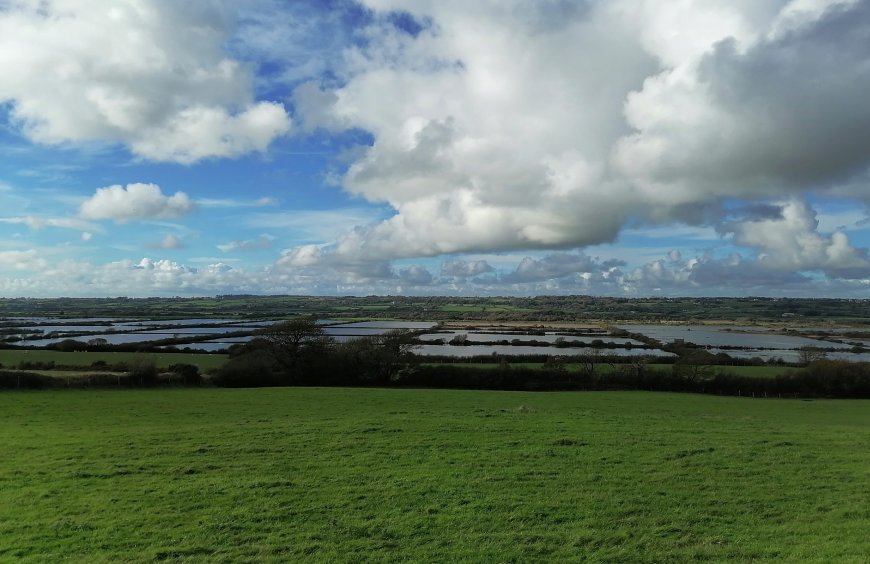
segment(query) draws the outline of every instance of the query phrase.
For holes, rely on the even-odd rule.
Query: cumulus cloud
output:
[[[184,192],[177,192],[171,196],[164,195],[160,187],[154,184],[133,183],[126,186],[114,185],[97,189],[94,195],[81,204],[79,211],[80,216],[87,219],[108,219],[121,223],[133,220],[178,218],[193,210],[194,204]]]
[[[560,278],[565,276],[593,272],[599,270],[600,266],[596,264],[592,258],[581,252],[576,254],[566,253],[560,253],[548,255],[539,260],[527,257],[522,260],[513,272],[502,278],[506,283],[523,283]]]
[[[28,0],[6,4],[0,12],[0,103],[9,103],[11,121],[32,141],[47,144],[95,141],[125,144],[138,156],[154,160],[190,163],[212,157],[230,157],[265,149],[273,139],[290,131],[290,118],[281,103],[254,100],[252,68],[226,54],[223,47],[233,33],[233,16],[217,2],[198,3],[124,0],[107,5],[99,0]]]
[[[434,278],[431,272],[424,267],[418,265],[414,265],[399,271],[399,278],[404,282],[413,286],[426,286],[432,284]]]
[[[296,116],[306,129],[362,129],[374,140],[354,153],[340,183],[350,194],[391,205],[395,215],[378,224],[350,231],[317,256],[320,261],[375,261],[475,251],[571,248],[614,241],[627,222],[708,224],[721,214],[720,203],[732,198],[776,198],[813,189],[822,191],[870,168],[870,152],[861,140],[870,136],[870,114],[863,100],[870,87],[866,34],[870,26],[870,6],[866,2],[782,0],[727,3],[710,0],[676,3],[622,1],[478,3],[366,0],[375,15],[364,42],[346,52],[338,86],[306,82],[293,93]],[[422,23],[414,34],[383,22],[395,9]]]
[[[619,277],[619,293],[642,295],[658,294],[675,296],[684,295],[717,295],[728,296],[767,295],[773,290],[780,294],[787,294],[811,296],[818,291],[817,281],[801,273],[768,268],[757,260],[732,253],[724,257],[718,257],[707,253],[684,260],[676,255],[651,261]]]
[[[827,295],[863,297],[870,286],[870,277],[820,280],[802,273],[772,268],[756,258],[737,255],[715,256],[711,253],[685,258],[679,253],[671,252],[638,268],[627,270],[613,262],[592,260],[592,271],[546,279],[543,274],[507,283],[494,274],[461,281],[436,277],[423,265],[415,265],[395,271],[386,263],[359,265],[350,271],[332,266],[294,266],[287,262],[267,268],[247,269],[234,267],[219,259],[193,259],[200,267],[161,258],[128,259],[100,264],[67,259],[56,260],[59,250],[0,250],[0,291],[3,295],[38,296],[78,295],[87,296],[112,295],[148,296],[155,295],[208,295],[232,293],[267,294],[285,293],[346,295],[393,294],[526,295],[530,294],[675,295],[765,295],[774,290],[780,295],[815,296],[822,287]],[[565,263],[565,258],[549,259],[545,256],[535,260],[542,264]],[[514,271],[529,271],[529,261],[520,261]]]
[[[658,39],[651,50],[670,64],[627,98],[625,116],[636,132],[620,140],[616,147],[616,165],[642,188],[644,195],[660,205],[730,196],[756,196],[760,193],[778,194],[843,180],[867,170],[870,154],[859,140],[870,134],[870,110],[862,101],[870,85],[870,73],[866,69],[870,6],[865,2],[790,2],[778,11],[767,9],[766,17],[750,19],[751,11],[738,12],[732,26],[693,57],[672,54],[673,42],[661,38],[665,32],[680,38],[668,28],[657,29],[656,21],[684,10],[683,5],[649,3],[649,9],[660,13],[646,31]],[[677,31],[693,23],[689,16]]]
[[[361,260],[353,262],[345,260],[318,245],[306,245],[283,251],[281,258],[273,265],[276,270],[306,277],[312,279],[320,278],[338,281],[341,285],[354,286],[364,285],[398,278],[389,261],[381,261]]]
[[[198,107],[186,108],[180,111],[159,128],[149,128],[140,133],[139,137],[131,142],[131,148],[135,153],[151,160],[164,161],[175,161],[188,164],[210,157],[231,157],[255,151],[264,152],[273,139],[287,132],[290,126],[283,105],[271,102],[261,102],[234,116],[224,107]]]
[[[458,260],[449,260],[442,263],[440,272],[442,277],[446,277],[464,280],[470,278],[494,271],[492,267],[486,260],[466,261]]]
[[[771,269],[790,271],[821,270],[833,277],[861,278],[870,275],[870,258],[866,249],[856,249],[850,245],[847,235],[840,230],[828,235],[817,233],[818,223],[815,211],[801,201],[793,200],[781,205],[781,217],[750,220],[732,225],[735,243],[759,250],[759,263]]]

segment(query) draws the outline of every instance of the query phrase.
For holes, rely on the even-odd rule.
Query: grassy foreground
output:
[[[173,390],[9,392],[0,396],[0,561],[51,562],[183,561],[198,562],[287,561],[610,561],[765,560],[862,562],[870,552],[870,401],[759,400],[656,393],[528,393],[427,390],[293,389],[181,389]]]

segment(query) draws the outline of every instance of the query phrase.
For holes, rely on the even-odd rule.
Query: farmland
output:
[[[610,561],[764,560],[860,562],[870,551],[866,528],[870,513],[870,404],[866,401],[758,400],[658,393],[529,393],[422,390],[286,389],[245,390],[191,389],[162,390],[6,392],[0,398],[0,560],[35,562],[67,560],[91,562],[173,560],[208,562],[320,560],[353,561],[363,554],[374,560],[455,561],[605,560]]]
[[[197,366],[203,372],[220,367],[226,362],[227,354],[168,353],[151,352],[147,353],[127,352],[89,352],[85,351],[71,352],[65,352],[46,350],[20,350],[0,349],[0,366],[17,366],[23,363],[50,363],[58,366],[81,367],[87,367],[96,362],[103,362],[110,365],[127,363],[146,356],[153,361],[160,368],[166,368],[174,364],[184,363]]]
[[[671,322],[676,321],[711,322],[734,321],[745,323],[786,321],[790,324],[810,323],[816,325],[830,323],[867,326],[867,300],[768,298],[618,298],[587,296],[487,297],[419,297],[397,296],[339,297],[317,296],[227,296],[191,298],[0,298],[0,315],[13,316],[106,317],[276,317],[301,314],[321,317],[357,318],[361,314],[386,319],[429,320],[549,321],[606,321]]]

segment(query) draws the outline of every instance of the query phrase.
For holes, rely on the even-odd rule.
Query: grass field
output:
[[[419,390],[292,389],[198,390],[13,392],[0,395],[0,561],[77,562],[410,561],[457,562],[767,560],[864,563],[870,551],[870,401],[784,401],[650,393],[528,393]]]
[[[222,354],[182,353],[147,353],[125,352],[64,352],[44,350],[0,350],[0,364],[7,367],[13,367],[18,365],[22,362],[53,362],[57,365],[86,367],[97,361],[103,361],[109,364],[114,364],[126,362],[146,356],[154,360],[158,368],[165,368],[173,364],[184,363],[198,366],[201,371],[217,368],[223,365],[227,359],[227,355]]]
[[[486,304],[446,304],[438,307],[439,311],[454,313],[481,313],[488,312],[492,313],[503,312],[507,312],[520,313],[534,311],[530,309],[518,307],[510,305]]]

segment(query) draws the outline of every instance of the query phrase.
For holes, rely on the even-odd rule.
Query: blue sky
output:
[[[870,6],[854,0],[696,1],[664,4],[650,0],[552,0],[467,3],[447,0],[225,1],[0,0],[0,296],[210,295],[227,293],[521,295],[555,294],[662,295],[870,296],[870,42]]]

